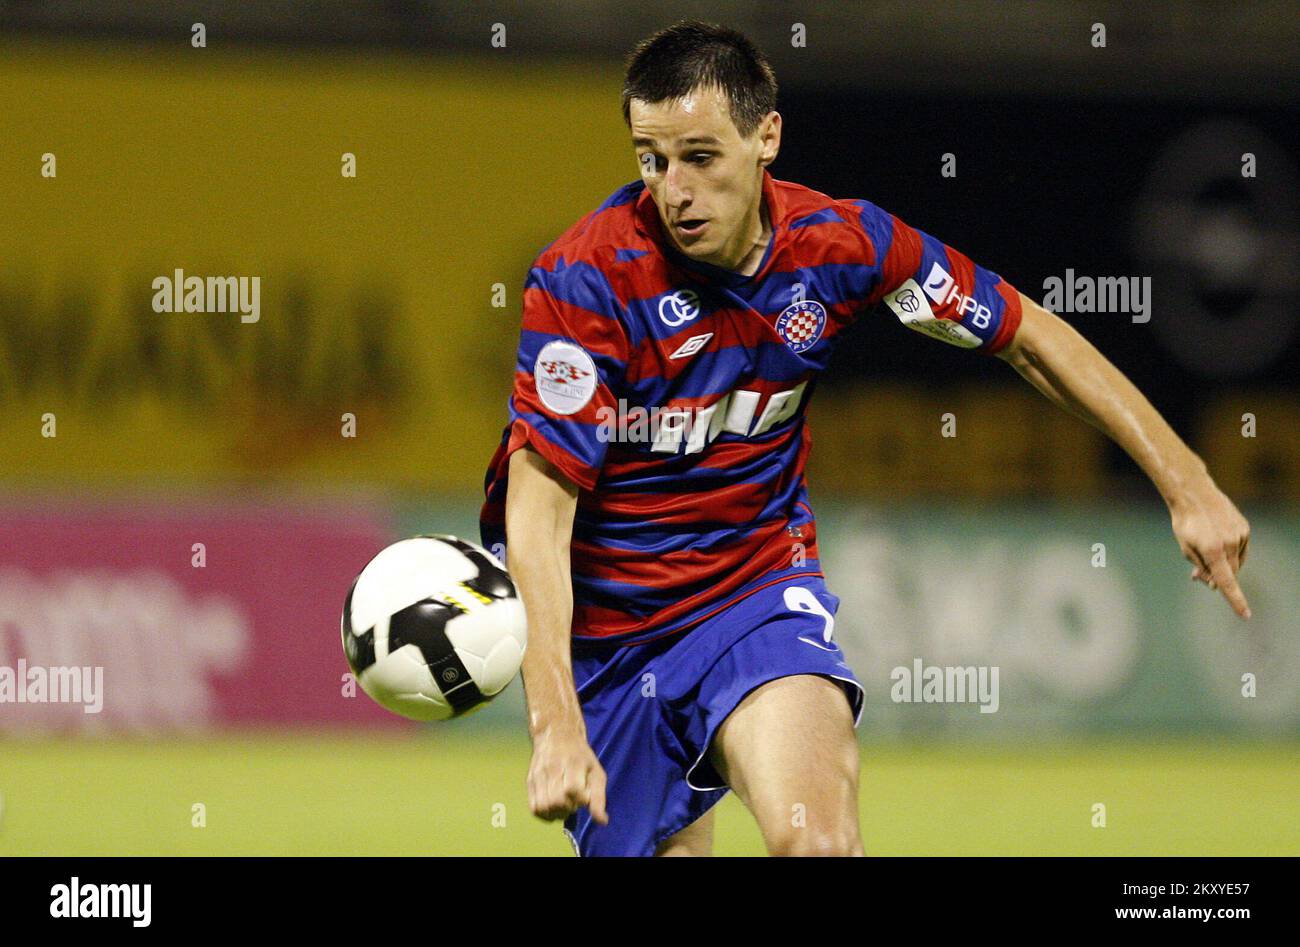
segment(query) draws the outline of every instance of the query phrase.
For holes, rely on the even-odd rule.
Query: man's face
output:
[[[664,228],[679,249],[693,259],[732,269],[737,268],[761,233],[760,203],[763,168],[773,160],[779,147],[780,115],[771,111],[748,138],[741,137],[729,114],[726,94],[715,89],[701,87],[679,100],[651,104],[633,98],[629,111],[633,143],[643,178],[657,206]]]

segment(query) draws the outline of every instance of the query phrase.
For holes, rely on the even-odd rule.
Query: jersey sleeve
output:
[[[595,489],[609,441],[600,422],[616,411],[618,392],[622,391],[629,351],[626,333],[620,317],[623,308],[604,273],[591,263],[567,262],[562,257],[547,266],[537,261],[528,273],[523,289],[523,317],[513,388],[509,406],[511,422],[506,457],[527,443],[583,489]]]
[[[854,201],[860,209],[859,221],[878,279],[867,301],[868,307],[883,302],[905,326],[949,343],[994,355],[1013,339],[1022,317],[1018,291],[997,274],[973,263],[967,256],[866,201]]]

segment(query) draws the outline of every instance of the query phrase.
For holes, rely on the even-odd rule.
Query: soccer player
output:
[[[960,253],[864,200],[837,199],[769,175],[783,132],[773,72],[752,43],[736,31],[688,20],[640,42],[628,62],[622,105],[641,173],[541,252],[525,281],[522,331],[507,428],[488,472],[480,529],[486,546],[503,544],[529,616],[529,643],[523,668],[533,753],[527,779],[531,811],[546,820],[561,819],[580,855],[709,854],[712,846],[711,807],[731,788],[755,816],[770,854],[863,854],[858,818],[856,729],[863,693],[832,635],[838,600],[825,586],[803,474],[811,436],[804,416],[818,376],[846,329],[863,313],[889,317],[944,342],[1001,357],[1053,402],[1090,422],[1118,442],[1150,477],[1170,508],[1174,533],[1197,578],[1222,592],[1241,617],[1251,614],[1234,576],[1246,557],[1249,525],[1194,454],[1125,377],[1069,326]]]

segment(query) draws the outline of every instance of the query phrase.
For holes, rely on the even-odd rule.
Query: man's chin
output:
[[[704,248],[701,243],[694,243],[689,246],[685,246],[674,238],[674,244],[679,251],[685,256],[694,262],[712,264],[714,254]]]

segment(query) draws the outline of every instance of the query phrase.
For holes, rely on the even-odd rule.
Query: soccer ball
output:
[[[502,691],[519,670],[526,644],[526,619],[523,605],[504,566],[483,548],[450,535],[424,535],[394,543],[377,554],[361,571],[347,594],[341,621],[342,644],[348,661],[364,692],[388,710],[417,721],[442,720],[474,710]]]

